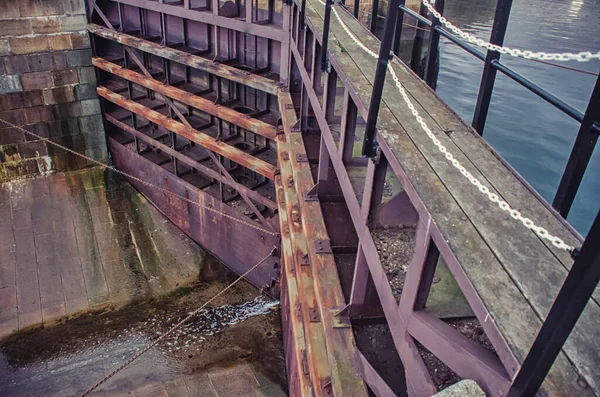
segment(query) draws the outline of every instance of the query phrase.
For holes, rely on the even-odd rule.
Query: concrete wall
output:
[[[99,101],[95,92],[96,82],[94,69],[91,65],[90,38],[85,30],[86,22],[84,0],[0,0],[0,118],[7,120],[95,159],[105,162],[107,158],[107,151]],[[87,161],[5,125],[0,122],[0,182],[35,175],[82,168],[88,165]]]

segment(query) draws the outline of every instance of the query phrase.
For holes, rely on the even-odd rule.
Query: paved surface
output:
[[[198,246],[188,239],[126,182],[111,174],[107,174],[101,169],[94,168],[86,170],[0,184],[0,338],[13,332],[85,311],[113,307],[121,307],[133,301],[143,301],[172,290],[197,278],[203,253]]]

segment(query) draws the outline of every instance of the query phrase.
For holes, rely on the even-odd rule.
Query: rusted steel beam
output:
[[[323,396],[330,395],[331,370],[325,340],[325,332],[320,317],[320,311],[316,304],[316,288],[311,269],[308,262],[309,240],[310,236],[305,236],[302,229],[301,214],[298,195],[294,184],[290,158],[294,154],[290,152],[284,137],[281,134],[278,138],[278,159],[281,172],[282,188],[285,205],[281,206],[281,199],[279,199],[280,207],[279,213],[287,212],[289,235],[283,238],[291,240],[294,259],[299,302],[298,315],[301,316],[305,332],[306,354],[306,361],[313,386],[315,396]]]
[[[210,168],[158,141],[122,122],[107,114],[105,114],[106,120],[121,129],[150,145],[155,147],[170,156],[176,157],[180,162],[190,167],[195,169],[209,177],[225,184],[240,192],[244,192],[248,197],[256,202],[274,210],[279,209],[276,203],[264,197],[247,187],[236,182],[232,182],[222,175]]]
[[[276,167],[262,160],[256,158],[228,144],[221,142],[210,136],[187,126],[175,120],[153,110],[134,101],[129,100],[122,96],[107,89],[107,88],[100,86],[97,90],[98,95],[109,101],[146,119],[194,142],[209,150],[221,155],[269,179],[273,180],[276,172]]]
[[[319,201],[307,200],[307,193],[313,188],[314,184],[309,163],[301,160],[307,156],[301,134],[292,131],[292,127],[296,124],[297,118],[291,97],[288,92],[282,92],[278,97],[279,105],[288,148],[290,153],[289,157],[293,172],[293,179],[298,195],[300,204],[302,228],[306,236],[310,236],[309,252],[310,266],[315,284],[316,300],[325,333],[325,339],[331,370],[331,384],[333,395],[346,396],[368,396],[366,386],[362,378],[357,356],[357,350],[350,325],[346,323],[336,314],[346,306],[334,258],[332,252],[317,252],[316,240],[329,240]]]
[[[261,76],[210,60],[175,49],[167,47],[123,33],[110,30],[95,24],[88,24],[88,31],[98,36],[121,44],[130,47],[173,61],[198,69],[203,70],[211,74],[266,92],[273,95],[277,95],[281,84]]]
[[[300,265],[296,261],[291,241],[289,223],[286,208],[285,195],[280,174],[275,179],[277,201],[280,206],[279,217],[281,236],[282,261],[281,284],[282,321],[284,328],[284,348],[286,356],[286,365],[288,372],[289,395],[310,396],[314,395],[313,386],[310,380],[310,374],[305,367],[304,357],[306,350],[306,337],[301,317],[297,314],[300,307],[300,300],[298,294],[298,283],[295,268]]]
[[[92,60],[93,65],[101,69],[127,80],[135,83],[202,111],[210,114],[267,138],[274,140],[277,132],[275,127],[264,122],[221,105],[215,104],[211,101],[192,94],[188,92],[144,76],[131,70],[127,69],[98,57],[94,57]]]

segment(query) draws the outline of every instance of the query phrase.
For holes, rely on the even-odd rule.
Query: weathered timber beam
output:
[[[103,38],[173,61],[183,64],[244,85],[266,92],[273,95],[277,95],[279,91],[279,83],[261,76],[237,69],[233,67],[216,62],[175,49],[167,47],[123,33],[114,31],[95,24],[88,24],[87,28],[89,32]]]
[[[186,138],[198,144],[207,149],[223,156],[269,179],[273,180],[275,175],[276,167],[262,160],[256,158],[232,146],[219,141],[212,137],[187,126],[177,121],[136,102],[129,100],[122,96],[111,91],[104,87],[100,86],[97,90],[98,95],[113,103],[173,132]]]
[[[181,162],[190,167],[195,169],[209,177],[221,182],[233,188],[239,192],[244,192],[249,198],[262,205],[273,210],[279,209],[276,203],[264,197],[247,187],[236,182],[232,182],[222,175],[214,170],[183,154],[122,122],[107,114],[106,120],[121,129],[150,145],[155,147],[165,153],[176,158]]]
[[[238,19],[221,16],[208,12],[199,11],[152,0],[116,0],[119,3],[157,12],[217,26],[270,39],[285,43],[289,42],[289,32],[270,26],[266,26],[255,23],[249,23]]]
[[[135,83],[195,108],[241,127],[247,130],[265,137],[274,140],[277,133],[276,127],[221,105],[215,104],[211,101],[192,94],[186,91],[162,83],[158,81],[144,76],[131,70],[127,69],[98,57],[94,57],[92,60],[94,66],[127,80]]]

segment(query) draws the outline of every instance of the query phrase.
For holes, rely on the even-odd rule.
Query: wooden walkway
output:
[[[104,181],[104,169],[95,168],[86,170],[6,183],[0,186],[0,339],[12,332],[50,323],[85,311],[121,307],[129,303],[143,301],[168,292],[197,279],[204,253],[127,183],[119,180]]]
[[[381,131],[378,136],[383,156],[399,180],[419,216],[416,246],[399,309],[391,296],[390,288],[375,283],[391,329],[390,317],[399,316],[396,344],[407,370],[415,395],[423,395],[434,390],[428,388],[431,381],[419,357],[413,354],[415,340],[423,344],[462,377],[469,377],[485,384],[486,392],[503,392],[517,372],[573,261],[568,253],[558,249],[517,222],[482,195],[448,162],[422,130],[405,104],[388,73],[378,124]],[[314,114],[322,133],[322,139],[331,159],[358,234],[373,279],[382,278],[380,259],[376,257],[372,237],[365,230],[359,202],[353,191],[347,169],[338,158],[343,157],[345,136],[348,123],[343,120],[350,102],[357,108],[359,117],[366,119],[376,64],[347,34],[333,14],[329,39],[329,49],[333,72],[322,81],[319,53],[325,7],[316,0],[307,0],[308,33],[294,30],[292,46],[293,63],[307,91],[302,93],[301,114]],[[475,176],[516,209],[571,245],[581,246],[581,238],[468,126],[461,120],[415,75],[395,57],[392,66],[422,116],[448,150]],[[426,253],[429,246],[434,244],[447,263],[494,347],[496,356],[487,354],[443,323],[422,311],[414,310],[418,287],[428,273]],[[600,391],[599,349],[597,343],[600,337],[600,309],[597,295],[590,302],[544,384],[544,390],[551,395],[594,395]],[[366,46],[377,53],[380,42],[345,10],[335,6],[343,21]],[[329,102],[345,106],[341,120],[329,117],[323,109]],[[346,98],[338,89],[334,100],[328,92],[327,79],[333,78],[344,84]],[[332,131],[341,128],[342,139],[335,139]],[[402,331],[410,335],[410,341],[402,342]],[[367,179],[373,176],[376,170],[367,170]]]

